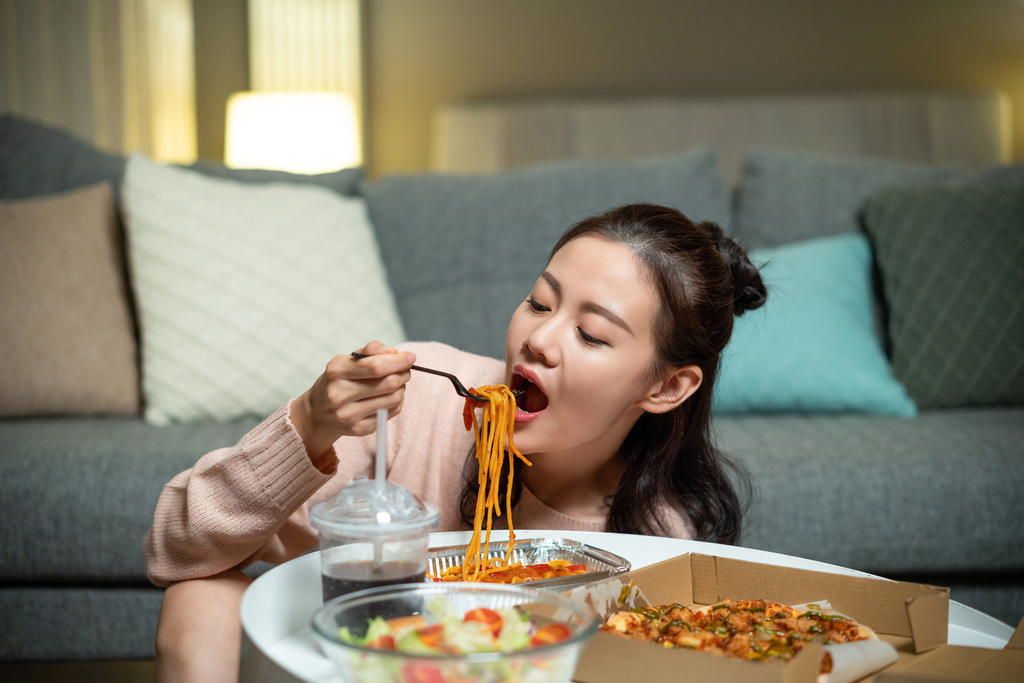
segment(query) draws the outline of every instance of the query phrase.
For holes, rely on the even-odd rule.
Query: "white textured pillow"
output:
[[[128,161],[123,193],[131,270],[139,313],[145,418],[155,424],[202,419],[226,420],[245,414],[267,415],[311,386],[331,358],[376,339],[392,345],[405,339],[363,199],[342,197],[324,188],[283,184],[245,185],[155,163],[136,153]]]

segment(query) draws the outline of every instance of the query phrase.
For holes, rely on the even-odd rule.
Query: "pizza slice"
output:
[[[619,611],[611,615],[601,627],[607,633],[672,648],[680,647],[722,656],[751,660],[789,660],[809,643],[822,643],[825,648],[820,667],[823,682],[837,683],[852,680],[895,661],[895,649],[879,640],[872,629],[832,610],[828,603],[817,603],[794,607],[764,600],[724,601],[696,610],[677,604],[641,607]],[[859,645],[854,652],[835,647],[863,641],[874,641],[870,646]],[[834,672],[837,656],[845,670],[840,675],[828,676]],[[854,672],[853,662],[863,662]],[[862,673],[863,666],[875,667]]]

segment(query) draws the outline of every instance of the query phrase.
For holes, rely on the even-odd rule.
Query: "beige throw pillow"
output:
[[[333,356],[353,351],[375,338],[393,345],[405,339],[364,202],[318,187],[277,183],[243,184],[157,164],[137,153],[129,158],[122,194],[128,238],[130,268],[139,310],[145,418],[155,424],[203,419],[225,420],[246,414],[267,415],[311,386]]]
[[[80,190],[34,199],[0,202],[0,415],[13,416],[83,413],[136,413],[139,406],[137,353],[125,283],[115,207],[109,182]]]

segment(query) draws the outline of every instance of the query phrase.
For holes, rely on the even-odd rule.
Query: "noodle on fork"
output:
[[[473,429],[476,439],[476,456],[479,466],[478,481],[479,487],[474,522],[473,535],[467,549],[465,561],[460,570],[453,568],[446,572],[445,580],[481,581],[489,574],[507,569],[511,562],[515,536],[511,516],[515,456],[528,466],[532,465],[515,446],[512,439],[515,421],[516,403],[512,390],[507,385],[480,386],[469,391],[490,400],[483,404],[467,398],[464,416],[467,430]],[[509,531],[509,539],[504,560],[497,558],[487,561],[487,553],[492,527],[492,516],[501,516],[502,510],[498,484],[506,454],[506,444],[510,458],[504,507]],[[481,532],[486,516],[486,534],[481,545]],[[476,407],[482,407],[480,421],[476,414]]]

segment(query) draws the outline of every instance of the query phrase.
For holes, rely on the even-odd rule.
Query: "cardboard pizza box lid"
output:
[[[727,598],[734,600],[763,599],[793,605],[828,599],[834,609],[874,629],[882,638],[894,644],[906,659],[946,644],[949,589],[919,584],[799,569],[692,553],[633,571],[629,574],[652,604],[710,605]],[[679,648],[665,648],[600,632],[584,649],[573,678],[584,683],[620,683],[625,680],[676,679],[682,670],[689,676],[762,683],[813,683],[817,679],[821,646],[807,647],[789,662],[753,662],[723,658]]]
[[[1006,648],[1020,650],[1024,650],[1024,618],[1022,618],[1011,637],[1006,647]]]
[[[883,671],[875,677],[876,683],[947,683],[954,681],[965,683],[1019,683],[1024,680],[1024,619],[1022,619],[1005,648],[1001,650],[974,647],[946,645],[919,657],[903,666],[894,667],[896,671]]]

